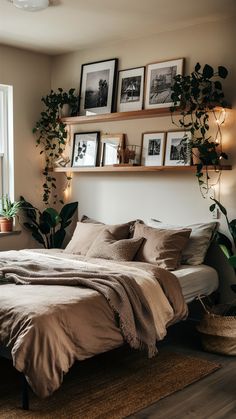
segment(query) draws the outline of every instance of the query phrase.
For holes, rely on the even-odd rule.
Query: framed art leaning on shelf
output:
[[[147,65],[146,73],[145,92],[145,109],[160,108],[167,108],[171,106],[172,102],[171,98],[172,90],[171,88],[173,84],[175,76],[183,73],[183,65],[184,59],[183,58],[179,59],[163,62],[153,63]]]
[[[83,64],[81,70],[80,94],[79,115],[89,115],[111,113],[114,109],[114,99],[116,83],[118,59],[115,58],[104,61],[95,62],[93,63]]]
[[[137,110],[141,110],[143,106],[143,97],[144,81],[145,67],[140,67],[119,71],[118,87],[117,100],[117,112],[123,112]]]
[[[166,133],[164,132],[158,133],[160,132],[149,132],[147,133],[143,133],[142,138],[141,165],[146,166],[163,166],[164,155],[165,149],[165,141]]]
[[[189,142],[191,139],[191,131],[171,131],[167,133],[166,147],[165,156],[165,166],[191,166],[191,152]]]
[[[72,167],[95,167],[97,162],[97,155],[100,132],[96,131],[95,132],[75,133],[74,138],[72,156]]]

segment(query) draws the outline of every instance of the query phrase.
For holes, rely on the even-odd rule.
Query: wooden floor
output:
[[[129,417],[129,419],[188,419],[192,418],[197,419],[236,419],[236,357],[229,357],[206,353],[202,351],[199,337],[195,330],[194,324],[190,322],[185,322],[173,327],[167,341],[162,344],[183,353],[219,362],[222,366],[222,368],[209,376],[168,397]]]

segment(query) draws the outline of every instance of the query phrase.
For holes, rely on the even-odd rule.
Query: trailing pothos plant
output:
[[[64,205],[60,211],[60,213],[53,208],[47,208],[42,212],[37,208],[30,203],[25,200],[23,196],[21,196],[21,209],[24,221],[23,222],[24,227],[32,233],[32,237],[40,244],[45,248],[62,248],[66,233],[66,228],[71,224],[73,216],[76,211],[78,206],[78,202],[74,202]]]
[[[66,124],[61,120],[61,112],[65,104],[68,105],[70,109],[70,115],[73,116],[77,114],[78,106],[78,98],[75,94],[75,89],[71,89],[66,93],[62,88],[58,88],[56,92],[52,90],[49,94],[41,98],[45,108],[40,114],[40,118],[36,123],[33,129],[33,133],[37,136],[36,141],[36,146],[41,148],[40,154],[44,154],[45,159],[45,163],[43,171],[44,180],[43,187],[43,201],[47,206],[52,197],[55,205],[58,199],[58,195],[56,192],[56,178],[53,176],[52,171],[55,161],[60,158],[65,148],[66,142],[68,138],[68,132],[66,128]],[[67,177],[68,182],[71,179]]]
[[[196,165],[196,175],[202,192],[208,192],[209,187],[208,183],[209,179],[209,175],[207,169],[208,165],[218,166],[222,158],[227,159],[227,155],[223,152],[221,144],[221,135],[220,126],[225,120],[219,121],[216,115],[215,107],[225,108],[227,104],[220,79],[225,79],[229,73],[225,67],[219,66],[216,71],[207,63],[203,68],[198,62],[193,72],[189,75],[175,75],[171,97],[173,104],[170,109],[171,113],[172,123],[186,132],[185,140],[192,153],[192,156],[198,158],[198,162]],[[215,139],[209,133],[209,121],[210,113],[214,114],[217,124],[217,131]],[[191,132],[191,140],[189,141],[187,131]],[[206,165],[206,174],[202,171]],[[173,118],[176,113],[179,117]]]

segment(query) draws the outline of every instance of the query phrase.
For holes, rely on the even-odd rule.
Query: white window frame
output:
[[[1,165],[2,194],[9,196],[11,200],[14,200],[14,159],[13,136],[13,88],[14,87],[0,84],[0,98],[1,102],[0,107],[0,151]]]

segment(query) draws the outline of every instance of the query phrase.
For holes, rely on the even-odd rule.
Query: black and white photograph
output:
[[[188,167],[191,163],[191,154],[189,144],[190,138],[191,140],[191,135],[190,131],[184,132],[186,131],[177,131],[175,132],[168,132],[167,137],[166,148],[165,161],[165,165],[170,166],[178,166],[176,165],[182,166],[187,165]]]
[[[149,64],[147,67],[146,92],[145,97],[145,109],[153,108],[164,107],[169,107],[172,103],[171,98],[172,90],[172,86],[174,81],[174,77],[178,74],[182,74],[183,70],[183,58],[178,60],[173,60],[166,62]]]
[[[120,163],[121,150],[123,150],[125,145],[124,140],[124,134],[103,134],[101,137],[101,144],[102,148],[101,153],[101,157],[100,166],[104,166],[118,164]]]
[[[144,166],[161,166],[163,165],[165,145],[165,132],[157,133],[159,132],[155,132],[149,133],[151,132],[147,133],[144,133],[142,137],[142,145],[141,160],[141,164]]]
[[[112,59],[110,60],[97,62],[82,65],[80,88],[80,98],[79,115],[87,115],[109,113],[113,111],[115,87],[116,81],[118,59]]]
[[[74,134],[74,139],[72,157],[72,167],[92,167],[96,166],[97,158],[98,143],[100,134],[97,130],[96,132],[78,133]]]
[[[141,110],[143,105],[143,98],[144,78],[145,68],[143,67],[136,68],[125,70],[120,71],[119,74],[117,102],[117,111],[119,112],[135,110]]]

